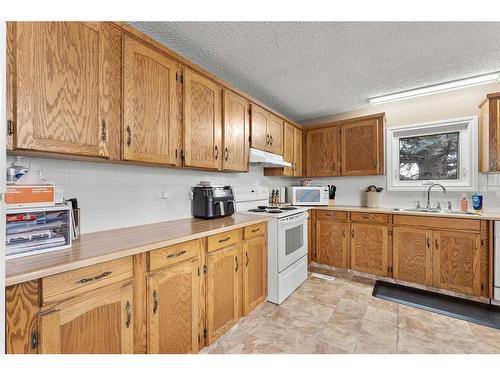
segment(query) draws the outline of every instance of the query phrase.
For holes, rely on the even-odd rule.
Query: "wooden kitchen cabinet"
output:
[[[294,138],[294,126],[288,123],[284,123],[283,140],[284,145],[283,148],[283,155],[284,161],[291,163],[292,167],[284,167],[282,174],[284,176],[293,176],[294,172],[294,153],[295,149]]]
[[[241,241],[239,243],[208,253],[207,258],[206,289],[206,306],[207,320],[206,329],[207,345],[211,344],[230,329],[238,320],[242,313],[242,301],[241,297],[243,260],[241,256]]]
[[[481,256],[480,233],[473,233],[441,230],[433,231],[434,242],[433,257],[433,282],[435,287],[477,296],[481,296]]]
[[[394,227],[393,232],[393,278],[424,285],[432,286],[432,269],[433,235],[431,230],[419,228],[403,227]]]
[[[308,130],[306,134],[306,174],[310,177],[333,176],[338,176],[341,174],[340,157],[340,127],[334,126]]]
[[[294,127],[294,148],[293,177],[302,177],[303,173],[303,130],[297,127]]]
[[[183,101],[184,135],[184,162],[185,166],[211,169],[220,169],[222,164],[223,154],[222,146],[221,97],[221,88],[218,84],[191,70],[186,68],[183,75],[184,89]]]
[[[50,306],[46,312],[41,311],[39,321],[39,353],[46,354],[133,354],[133,301],[132,284],[129,282],[125,284],[115,284],[92,291],[67,300],[62,301]]]
[[[195,353],[199,351],[199,346],[202,335],[199,331],[200,319],[200,265],[197,253],[196,257],[156,272],[148,277],[148,353],[173,354]]]
[[[383,116],[380,117],[370,118],[348,123],[341,125],[341,147],[342,175],[372,175],[383,174],[384,168],[383,122]]]
[[[277,168],[264,168],[264,176],[279,176],[302,177],[302,130],[299,128],[289,123],[285,122],[284,124],[283,139],[283,156],[285,161],[291,163],[291,167]]]
[[[177,119],[176,76],[177,63],[163,54],[134,39],[126,37],[123,43],[124,64],[123,68],[124,106],[122,150],[123,148],[123,159],[159,164],[175,164],[177,140],[177,128],[183,126]]]
[[[348,244],[349,224],[341,221],[321,219],[316,219],[316,262],[322,264],[330,265],[340,268],[348,268]]]
[[[388,229],[387,225],[374,224],[370,223],[351,223],[351,244],[350,248],[351,256],[351,269],[380,276],[389,276],[389,248]]]
[[[243,251],[242,268],[243,266],[243,314],[246,315],[266,299],[267,295],[267,238],[264,234],[256,237],[249,239],[244,242]]]
[[[8,93],[9,97],[8,144],[10,149],[46,152],[116,159],[120,158],[119,144],[120,140],[121,102],[121,35],[112,27],[105,23],[95,22],[18,22],[9,24],[8,49]]]
[[[500,96],[500,92],[488,94],[486,99],[481,102],[479,106],[480,110],[479,125],[480,150],[479,155],[479,168],[481,172],[495,172],[500,171]]]
[[[254,148],[273,153],[283,155],[283,120],[267,111],[261,107],[251,103],[250,107],[251,111],[251,146]]]
[[[249,110],[249,104],[246,99],[228,90],[224,90],[223,99],[223,161],[222,168],[226,170],[244,172],[248,172],[249,141],[250,137]]]

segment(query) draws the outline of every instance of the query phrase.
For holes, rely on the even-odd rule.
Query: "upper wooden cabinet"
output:
[[[46,312],[42,312],[39,319],[40,336],[39,353],[46,354],[117,354],[122,353],[133,354],[133,316],[132,283],[122,285],[115,285],[100,289],[60,302],[53,306]]]
[[[283,154],[283,120],[260,107],[252,103],[251,106],[251,147],[281,155]]]
[[[480,122],[479,126],[480,148],[480,163],[479,167],[481,172],[495,172],[500,171],[500,92],[488,94],[486,99],[480,104]]]
[[[302,130],[299,128],[285,121],[283,131],[283,156],[285,161],[291,163],[291,167],[275,168],[264,168],[264,175],[269,176],[285,176],[302,177]]]
[[[294,153],[295,149],[294,140],[294,126],[288,123],[285,123],[284,126],[283,139],[284,143],[283,152],[283,157],[285,161],[291,163],[292,166],[283,168],[283,176],[293,176],[294,170]]]
[[[336,176],[340,175],[340,127],[336,126],[328,127],[306,130],[306,170],[307,176],[313,177],[330,176]]]
[[[175,164],[176,142],[176,128],[183,125],[177,121],[176,79],[177,63],[166,56],[133,39],[126,37],[123,44],[124,63],[123,72],[124,102],[123,137],[123,159],[160,164]]]
[[[220,169],[223,157],[222,142],[221,101],[221,87],[214,82],[200,75],[189,69],[185,69],[183,77],[184,85],[184,94],[183,98],[184,112],[184,162],[186,166],[215,169]]]
[[[383,125],[383,118],[373,118],[345,124],[341,126],[341,147],[342,175],[371,175],[382,174],[384,169]]]
[[[121,70],[121,35],[112,27],[105,23],[79,22],[17,22],[9,25],[8,50],[8,122],[9,148],[16,149],[119,159],[121,88],[120,78]]]
[[[224,90],[223,100],[223,169],[225,170],[245,172],[248,171],[249,143],[250,135],[249,112],[249,104],[246,99],[228,90]]]
[[[294,127],[294,154],[293,177],[302,177],[303,173],[303,132],[299,127]]]

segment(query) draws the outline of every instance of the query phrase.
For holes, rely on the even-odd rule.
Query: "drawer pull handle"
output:
[[[94,281],[99,280],[110,275],[113,272],[107,271],[99,275],[93,277],[87,278],[83,278],[75,282],[75,284],[86,284],[86,283]]]
[[[231,237],[226,237],[226,238],[218,240],[219,243],[225,242],[229,240],[230,240]]]
[[[430,238],[427,238],[427,247],[430,248],[431,247],[431,243]]]
[[[439,242],[437,238],[435,241],[435,245],[436,249],[439,249]]]
[[[156,314],[158,307],[158,295],[156,290],[153,290],[153,314]]]
[[[254,229],[250,232],[255,233],[260,231],[260,228],[255,228],[257,229]]]
[[[128,329],[131,323],[131,314],[132,316],[131,310],[131,306],[129,301],[127,301],[126,304],[126,311],[127,315],[126,326]]]
[[[173,258],[184,255],[187,251],[185,250],[183,250],[177,253],[174,253],[167,255],[167,258]]]
[[[249,263],[249,259],[248,252],[245,252],[246,258],[246,262],[245,266],[247,267]]]

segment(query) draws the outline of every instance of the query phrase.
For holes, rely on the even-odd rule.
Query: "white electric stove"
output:
[[[280,304],[307,278],[307,255],[308,249],[307,208],[290,206],[285,205],[273,207],[269,205],[269,191],[267,187],[259,186],[232,186],[234,196],[235,210],[240,213],[268,216],[272,218],[268,223],[268,301]]]

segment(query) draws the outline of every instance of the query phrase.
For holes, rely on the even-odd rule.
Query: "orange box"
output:
[[[50,206],[55,204],[55,187],[52,185],[7,185],[7,190],[5,196],[5,201],[8,207],[31,207]]]

